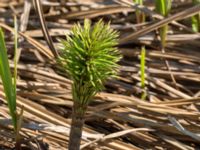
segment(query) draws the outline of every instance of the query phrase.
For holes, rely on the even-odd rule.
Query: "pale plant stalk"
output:
[[[17,30],[18,32],[17,19],[15,15],[14,18],[14,32],[15,30],[14,35],[14,71],[13,84],[15,91],[16,94],[17,75],[17,57],[18,41],[18,34]],[[17,123],[16,121],[15,135],[15,139],[16,143],[15,147],[17,150],[20,149],[20,132],[19,134],[20,129],[18,123],[18,121],[17,110],[15,110],[16,119]],[[15,102],[16,100],[16,95],[15,97]]]
[[[15,93],[16,93],[17,85],[17,62],[18,62],[17,58],[19,54],[18,49],[18,33],[17,18],[18,17],[14,16],[14,31],[15,29],[14,36],[14,49],[15,47],[14,52],[14,69],[13,84],[15,89]],[[23,119],[23,107],[22,107],[19,114],[17,114],[17,109],[15,113],[16,114],[17,126],[16,124],[15,135],[15,141],[16,143],[15,148],[18,150],[22,149],[21,148],[21,141],[20,132]],[[15,100],[16,102],[16,97]]]

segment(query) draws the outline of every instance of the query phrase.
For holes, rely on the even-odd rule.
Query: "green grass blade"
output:
[[[192,28],[194,32],[199,32],[200,30],[200,15],[196,15],[192,17]]]
[[[164,16],[167,16],[169,13],[171,9],[171,4],[172,4],[171,0],[156,0],[156,11],[160,14]]]
[[[4,35],[2,30],[0,27],[0,74],[2,81],[6,98],[8,105],[14,128],[16,129],[17,125],[16,110],[16,91],[14,86],[13,85],[12,78],[9,65],[8,59],[6,45],[5,47]]]
[[[171,5],[172,1],[170,0],[157,0],[155,1],[156,3],[156,10],[157,12],[165,17],[168,16],[169,13],[171,9]],[[166,25],[160,28],[160,35],[162,48],[164,48],[166,43],[166,38],[168,29],[168,25]]]
[[[141,61],[140,65],[141,79],[141,87],[144,88],[145,88],[145,62],[146,52],[145,47],[142,47],[141,54]]]
[[[192,22],[192,28],[194,32],[199,32],[200,30],[200,13],[195,15],[194,15],[191,20]],[[193,4],[195,5],[200,4],[200,0],[193,0]]]
[[[140,65],[141,79],[141,87],[144,91],[142,94],[142,95],[141,99],[145,100],[146,98],[145,83],[146,78],[145,77],[145,69],[146,63],[145,65],[146,54],[146,50],[144,46],[143,46],[141,50],[141,56]]]

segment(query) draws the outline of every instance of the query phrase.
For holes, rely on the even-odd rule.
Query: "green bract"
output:
[[[84,27],[82,28],[80,24],[75,25],[72,29],[71,34],[67,38],[67,39],[62,41],[64,48],[62,49],[62,53],[59,59],[63,66],[67,71],[71,77],[73,81],[73,92],[74,100],[78,100],[80,103],[84,104],[88,103],[90,98],[103,88],[103,84],[106,79],[112,76],[115,76],[118,66],[116,63],[120,58],[120,54],[116,47],[115,47],[118,43],[118,33],[112,29],[111,29],[109,24],[105,25],[101,20],[92,27],[90,21],[86,19],[84,22]]]

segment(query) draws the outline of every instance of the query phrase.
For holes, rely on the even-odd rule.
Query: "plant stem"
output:
[[[16,139],[15,148],[17,150],[21,150],[21,144],[20,140],[17,141]]]
[[[87,106],[83,106],[78,103],[79,102],[74,102],[72,116],[72,120],[70,133],[69,148],[67,149],[72,150],[79,150],[80,148],[81,139],[82,135],[82,130],[84,123],[84,117]]]
[[[136,10],[136,17],[137,23],[141,23],[145,22],[145,14],[139,10]],[[143,5],[143,0],[134,0],[132,1],[136,3],[136,4]]]

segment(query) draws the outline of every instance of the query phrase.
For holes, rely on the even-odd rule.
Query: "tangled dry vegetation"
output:
[[[119,78],[107,81],[105,85],[106,89],[95,97],[95,99],[90,105],[86,115],[86,122],[83,133],[81,149],[112,150],[129,150],[156,149],[161,150],[168,149],[173,150],[177,149],[186,150],[191,150],[200,149],[200,46],[200,34],[192,31],[189,17],[200,11],[200,5],[193,6],[190,0],[181,1],[177,0],[173,1],[172,10],[169,17],[165,19],[154,11],[154,6],[150,0],[146,0],[145,7],[139,7],[128,0],[88,0],[72,1],[44,0],[41,5],[38,0],[34,0],[35,8],[31,0],[0,0],[0,26],[4,29],[6,37],[6,42],[10,59],[10,63],[13,68],[13,51],[14,47],[13,40],[13,15],[17,15],[19,27],[19,50],[20,52],[18,64],[17,97],[17,107],[24,106],[23,124],[21,134],[23,141],[22,145],[24,149],[42,149],[58,150],[66,149],[68,142],[72,102],[71,89],[71,82],[65,74],[57,65],[54,57],[59,49],[59,38],[65,38],[65,34],[68,34],[72,25],[78,21],[82,23],[84,18],[88,18],[95,22],[102,18],[106,22],[111,21],[111,27],[120,31],[120,41],[119,48],[124,57],[120,62],[120,69]],[[1,149],[8,149],[14,146],[11,122],[4,97],[2,85],[0,85],[1,98],[0,99],[0,141]],[[140,86],[140,53],[142,45],[145,45],[147,53],[146,60],[146,88],[148,95],[146,101],[140,99],[143,91]],[[158,39],[157,29],[166,23],[170,23],[165,52],[160,51],[159,47],[160,43]],[[141,24],[136,24],[135,13],[135,7],[146,13],[147,21]]]

